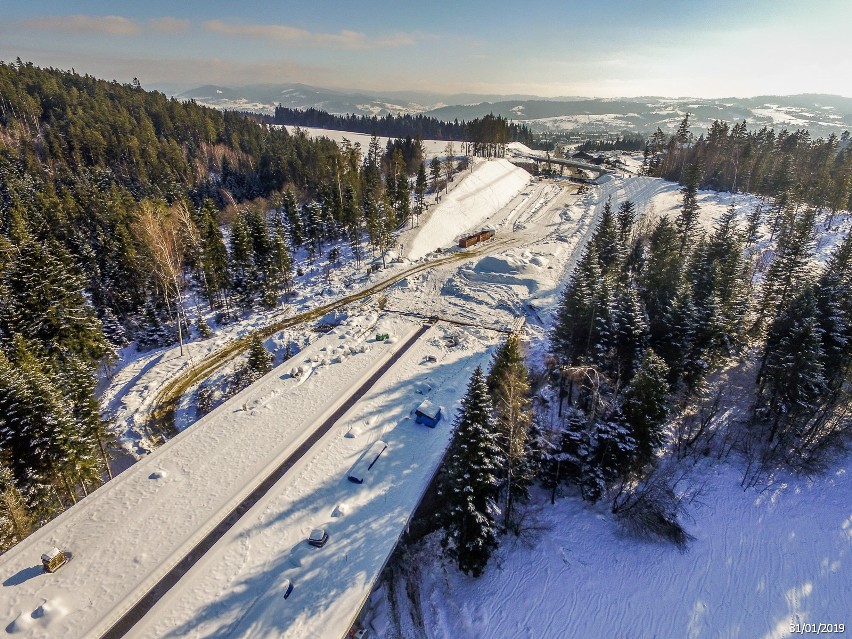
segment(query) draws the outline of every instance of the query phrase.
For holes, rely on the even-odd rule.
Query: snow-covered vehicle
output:
[[[328,532],[324,529],[321,528],[312,530],[307,540],[310,545],[317,547],[323,547],[327,542],[329,537]]]
[[[49,573],[53,573],[66,563],[67,563],[68,559],[64,552],[55,547],[46,553],[42,554],[41,558],[44,571]]]
[[[376,440],[367,450],[358,462],[357,462],[348,475],[348,479],[354,483],[363,483],[367,473],[373,466],[387,447],[386,443],[380,440]]]

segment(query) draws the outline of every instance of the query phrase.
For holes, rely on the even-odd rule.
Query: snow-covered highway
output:
[[[0,621],[8,634],[24,637],[100,637],[145,595],[313,432],[314,427],[341,406],[358,386],[391,358],[399,346],[419,329],[415,323],[369,316],[359,319],[312,344],[293,361],[286,363],[152,454],[43,527],[0,558],[0,574],[4,578],[0,608]],[[38,557],[55,545],[70,554],[72,560],[55,574],[42,574]],[[390,332],[395,338],[381,344],[373,339],[375,331]],[[289,372],[297,362],[306,369],[300,377],[291,377]]]
[[[495,338],[484,332],[478,335],[438,324],[419,340],[304,458],[299,461],[258,504],[247,513],[130,632],[128,637],[271,637],[336,639],[345,635],[379,575],[450,441],[450,419],[446,418],[434,429],[415,423],[411,413],[425,397],[442,406],[450,417],[475,365],[488,363],[488,346]],[[361,486],[347,480],[347,473],[367,447],[379,438],[389,445]],[[320,526],[328,531],[330,541],[322,548],[314,548],[305,541],[312,529]],[[284,578],[294,583],[293,593],[285,600],[280,591]]]

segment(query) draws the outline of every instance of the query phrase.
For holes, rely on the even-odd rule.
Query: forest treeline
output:
[[[838,211],[852,209],[852,146],[849,132],[813,140],[807,130],[790,131],[783,129],[778,132],[766,127],[750,131],[745,121],[732,124],[716,120],[707,132],[696,139],[689,129],[689,115],[687,113],[674,135],[667,135],[659,129],[651,136],[645,151],[644,164],[647,174],[683,183],[690,166],[698,177],[698,188],[737,193],[741,192],[776,198],[782,204],[787,200],[797,201],[814,207],[830,216]]]
[[[272,119],[274,124],[311,127],[354,132],[385,137],[427,139],[466,142],[485,144],[494,142],[498,143],[519,142],[533,147],[535,137],[526,125],[511,122],[500,116],[489,115],[467,122],[461,121],[446,122],[421,114],[388,114],[383,116],[335,115],[314,108],[294,109],[278,106]]]

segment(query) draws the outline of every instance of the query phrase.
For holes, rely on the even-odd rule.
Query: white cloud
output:
[[[93,32],[114,35],[128,35],[138,33],[141,29],[136,22],[120,16],[94,16],[77,14],[68,16],[44,16],[32,18],[22,22],[22,26],[33,29],[75,33],[84,33]]]
[[[411,34],[399,33],[380,38],[373,38],[361,32],[342,30],[338,33],[329,33],[315,32],[287,25],[271,24],[230,23],[220,20],[211,20],[203,23],[204,29],[227,36],[269,39],[284,44],[289,43],[338,49],[357,50],[405,46],[415,43],[415,39]]]

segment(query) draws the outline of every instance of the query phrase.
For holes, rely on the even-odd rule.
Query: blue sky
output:
[[[135,2],[29,0],[5,3],[0,30],[0,60],[21,59],[125,82],[137,76],[143,84],[176,83],[190,87],[210,83],[232,86],[257,83],[300,82],[322,86],[376,90],[404,89],[443,92],[514,93],[611,97],[646,95],[713,97],[820,92],[852,96],[852,0],[597,0],[593,1],[431,0],[416,3],[405,0],[315,0],[311,2],[142,0]]]

